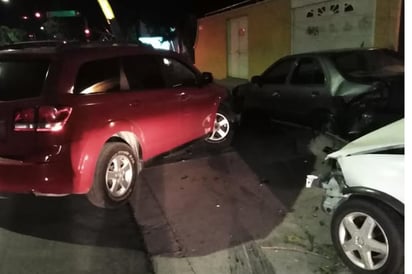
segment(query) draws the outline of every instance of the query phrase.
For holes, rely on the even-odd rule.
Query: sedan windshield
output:
[[[334,54],[331,58],[339,71],[343,74],[351,77],[386,76],[395,75],[404,73],[404,61],[395,52],[388,50],[360,50],[358,51],[353,51]]]

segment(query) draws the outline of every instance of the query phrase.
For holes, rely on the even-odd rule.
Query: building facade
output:
[[[231,77],[247,79],[260,73],[276,60],[288,54],[330,49],[365,47],[383,47],[398,49],[402,0],[266,0],[249,5],[229,10],[202,18],[198,20],[198,33],[195,48],[195,63],[203,71],[211,71],[217,79]]]

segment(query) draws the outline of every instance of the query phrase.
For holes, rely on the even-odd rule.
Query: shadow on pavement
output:
[[[309,145],[313,137],[312,131],[305,129],[298,129],[281,126],[270,126],[259,123],[250,123],[238,128],[232,147],[218,153],[200,144],[195,143],[155,161],[150,167],[143,170],[141,176],[143,188],[141,192],[133,198],[132,205],[138,222],[142,227],[148,249],[150,254],[172,257],[193,257],[207,255],[256,240],[265,238],[278,225],[282,222],[286,214],[292,207],[305,185],[306,175],[312,171],[316,158],[309,150]],[[246,256],[259,258],[259,254],[252,253]]]
[[[76,195],[56,198],[36,197],[29,195],[11,195],[4,199],[0,199],[0,227],[10,231],[39,238],[76,244],[93,246],[108,247],[138,250],[144,249],[141,237],[139,234],[139,229],[135,223],[129,207],[125,206],[114,210],[107,210],[98,208],[91,205],[85,197]]]
[[[289,209],[293,206],[295,200],[305,186],[306,175],[311,173],[315,169],[316,157],[309,149],[310,144],[315,136],[311,130],[303,128],[298,128],[251,119],[246,121],[239,127],[234,139],[233,144],[234,148],[258,177],[261,183],[266,184],[277,198]]]
[[[189,257],[206,255],[257,239],[267,236],[272,230],[284,217],[285,208],[266,186],[260,185],[254,174],[236,152],[229,152],[224,154],[156,166],[144,170],[141,175],[143,189],[139,195],[135,195],[132,205],[139,223],[142,227],[149,254],[173,257]]]

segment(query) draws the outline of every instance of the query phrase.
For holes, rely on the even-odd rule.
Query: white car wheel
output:
[[[349,267],[356,273],[398,273],[403,265],[403,224],[402,219],[399,214],[387,206],[378,202],[373,203],[368,200],[363,200],[359,199],[350,199],[338,207],[333,215],[331,229],[332,239],[335,247],[345,264]]]

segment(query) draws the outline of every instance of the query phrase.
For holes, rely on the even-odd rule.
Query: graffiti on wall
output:
[[[373,45],[374,37],[375,12],[376,0],[330,0],[319,3],[300,6],[293,9],[293,24],[292,51],[297,53],[318,50],[326,49],[358,47],[363,46],[368,47]]]
[[[328,6],[323,6],[316,9],[312,8],[306,13],[306,18],[313,18],[315,17],[336,15],[340,13],[341,7],[339,4],[332,4]],[[346,21],[340,29],[344,32],[350,32],[356,27],[361,30],[366,30],[370,29],[372,25],[372,21],[370,17],[366,16],[361,16],[356,25],[354,25],[352,20],[350,21]],[[312,36],[317,36],[323,31],[327,31],[333,33],[339,33],[339,26],[333,23],[330,23],[328,28],[323,27],[318,25],[308,25],[306,29],[306,34]],[[343,13],[352,12],[355,10],[353,5],[345,2],[343,9]]]
[[[320,7],[316,8],[312,8],[308,10],[306,14],[306,18],[312,18],[316,17],[337,15],[340,13],[342,5],[338,4],[332,4],[328,5],[324,5]],[[321,30],[328,31],[336,34],[339,30],[336,24],[331,23],[328,28],[324,28],[321,26],[315,25],[311,25],[307,26],[306,30],[306,34],[312,36],[318,36]],[[366,28],[370,27],[370,19],[368,22],[368,18],[363,17],[358,24],[360,28]],[[345,13],[354,11],[354,6],[349,3],[344,3],[343,10],[341,10]],[[345,22],[345,23],[342,29],[344,31],[350,31],[353,29],[353,25],[349,22]]]

